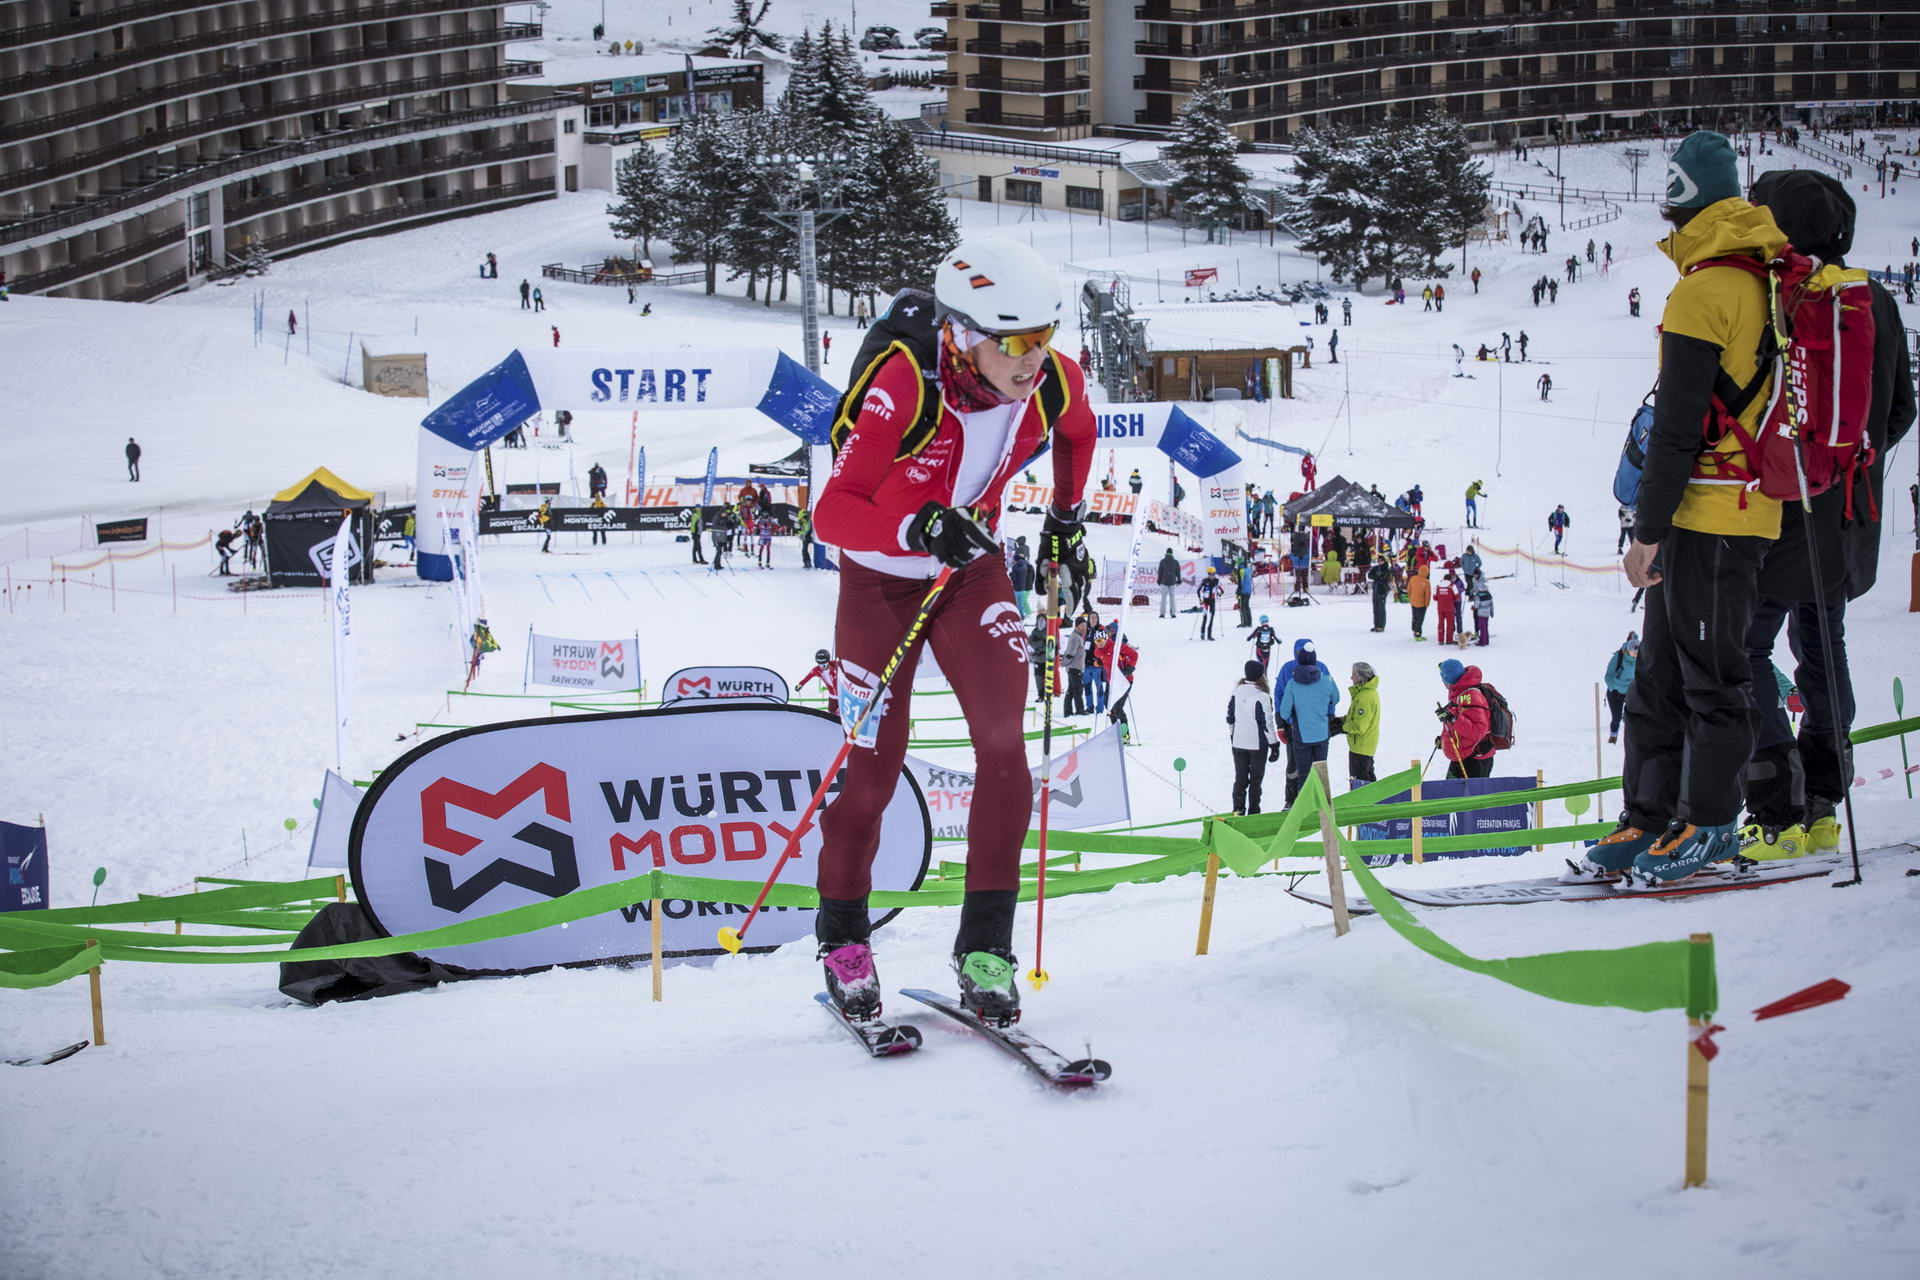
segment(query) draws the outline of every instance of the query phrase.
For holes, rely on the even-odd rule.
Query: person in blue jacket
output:
[[[1617,742],[1628,692],[1634,678],[1639,648],[1638,632],[1630,632],[1625,642],[1611,657],[1606,668],[1605,681],[1610,717],[1609,744]]]
[[[1236,593],[1240,618],[1239,627],[1245,629],[1254,627],[1250,604],[1254,586],[1254,569],[1250,559],[1241,558],[1237,570]]]
[[[1300,641],[1295,648],[1296,657],[1278,694],[1277,717],[1290,747],[1286,802],[1292,805],[1314,763],[1326,761],[1331,733],[1331,721],[1339,702],[1339,685],[1319,663],[1311,641]]]

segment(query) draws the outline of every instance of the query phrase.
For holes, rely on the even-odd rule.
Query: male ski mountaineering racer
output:
[[[1030,652],[997,534],[1004,487],[1050,445],[1053,450],[1053,501],[1041,535],[1039,568],[1056,565],[1076,606],[1090,589],[1091,562],[1084,544],[1082,497],[1095,450],[1096,428],[1080,367],[1050,348],[1061,319],[1062,300],[1052,266],[1029,246],[984,238],[958,246],[937,268],[933,295],[904,290],[870,332],[834,425],[835,463],[814,512],[818,537],[844,551],[834,645],[840,660],[843,715],[864,705],[943,565],[955,570],[922,632],[897,669],[842,777],[840,793],[823,812],[817,932],[829,993],[846,1017],[864,1020],[879,1015],[881,993],[870,950],[868,896],[882,813],[895,787],[906,752],[911,684],[922,642],[928,642],[956,695],[975,750],[977,779],[969,829],[967,888],[953,951],[962,1004],[978,1016],[1003,1025],[1018,1017],[1017,964],[1012,948],[1019,859],[1033,800],[1023,729]]]

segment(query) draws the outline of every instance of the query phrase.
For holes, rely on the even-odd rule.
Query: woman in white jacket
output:
[[[1266,764],[1278,760],[1279,746],[1271,711],[1272,697],[1264,666],[1256,660],[1247,660],[1242,677],[1232,689],[1227,710],[1227,720],[1235,769],[1233,803],[1235,816],[1261,813],[1261,790]]]

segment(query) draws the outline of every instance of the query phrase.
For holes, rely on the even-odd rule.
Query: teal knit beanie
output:
[[[1669,159],[1667,171],[1666,204],[1674,208],[1699,209],[1727,198],[1741,195],[1737,163],[1732,145],[1726,136],[1716,132],[1701,130],[1688,135]]]

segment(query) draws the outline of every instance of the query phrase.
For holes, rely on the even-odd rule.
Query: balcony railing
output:
[[[549,177],[420,200],[407,201],[383,208],[292,229],[278,236],[256,241],[256,245],[271,254],[279,255],[303,246],[373,228],[507,201],[555,194],[555,180]]]
[[[957,52],[960,46],[960,42],[957,37],[949,36],[941,36],[933,38],[928,47],[931,51],[945,53]]]
[[[570,97],[547,97],[420,116],[239,152],[137,187],[106,193],[97,198],[0,227],[0,247],[110,216],[220,179],[298,160],[306,156],[366,147],[384,140],[547,115],[574,102]]]
[[[175,226],[110,250],[91,252],[81,259],[29,275],[17,277],[12,284],[13,291],[24,293],[43,293],[85,276],[100,274],[172,246],[186,244],[186,231],[183,225]]]
[[[325,109],[480,85],[538,73],[540,63],[509,62],[432,76],[362,86],[248,108],[212,117],[205,117],[163,130],[156,130],[38,167],[25,167],[0,178],[0,193],[22,190],[62,177],[101,168],[125,159],[228,130],[263,126],[272,120],[308,114]]]
[[[1014,128],[1046,130],[1080,126],[1090,123],[1090,115],[1086,110],[1054,115],[1032,115],[977,107],[967,109],[965,116],[967,123]]]
[[[957,3],[945,2],[936,2],[929,5],[930,16],[934,18],[945,19],[955,18],[959,16],[961,6]]]
[[[931,82],[935,87],[954,88],[959,86],[959,73],[951,70],[936,70],[931,73]]]
[[[0,79],[0,97],[107,75],[127,68],[245,43],[350,26],[495,7],[477,0],[397,0],[374,8],[318,10],[290,18],[202,32],[163,41],[135,40],[127,48],[84,61],[61,66],[49,64],[44,70]],[[539,26],[533,36],[518,36],[514,39],[538,39]],[[0,41],[12,33],[0,32]]]
[[[1084,5],[1025,6],[1015,3],[966,4],[965,10],[968,20],[1025,25],[1056,25],[1082,23],[1089,21],[1089,8]]]
[[[1355,40],[1434,29],[1456,29],[1469,22],[1493,28],[1520,26],[1537,28],[1596,22],[1694,20],[1720,18],[1800,18],[1812,11],[1836,12],[1836,5],[1820,0],[1692,0],[1682,11],[1670,6],[1647,6],[1637,9],[1557,4],[1527,12],[1491,12],[1481,15],[1404,20],[1397,15],[1408,6],[1381,5],[1372,9],[1293,0],[1258,0],[1254,3],[1204,5],[1177,8],[1167,3],[1136,4],[1133,17],[1141,21],[1187,25],[1207,25],[1277,17],[1307,20],[1314,35],[1345,33],[1342,38]],[[1847,0],[1842,0],[1841,13],[1855,6]],[[1769,30],[1767,37],[1784,34]]]
[[[149,301],[185,287],[188,282],[188,272],[184,267],[175,271],[143,283],[114,296],[114,301],[139,302]]]
[[[477,152],[468,151],[400,163],[379,165],[362,172],[324,182],[272,192],[250,200],[228,204],[225,220],[229,226],[289,208],[358,191],[437,174],[555,154],[551,141],[541,139]]]
[[[106,101],[56,114],[21,120],[0,126],[0,145],[28,141],[129,115],[167,103],[229,88],[242,88],[299,75],[367,63],[395,60],[427,53],[490,46],[531,38],[525,32],[538,32],[539,28],[522,26],[435,36],[385,45],[345,50],[307,57],[274,60],[254,66],[230,68],[189,79],[173,81],[139,93],[113,95]]]
[[[997,41],[975,39],[966,41],[966,52],[976,55],[1039,61],[1059,60],[1087,56],[1089,52],[1089,42],[1077,41],[1049,44],[1037,41]]]
[[[1088,91],[1090,77],[1076,76],[1058,80],[1032,80],[985,74],[969,74],[966,78],[967,87],[973,90],[1039,96],[1061,95]]]

